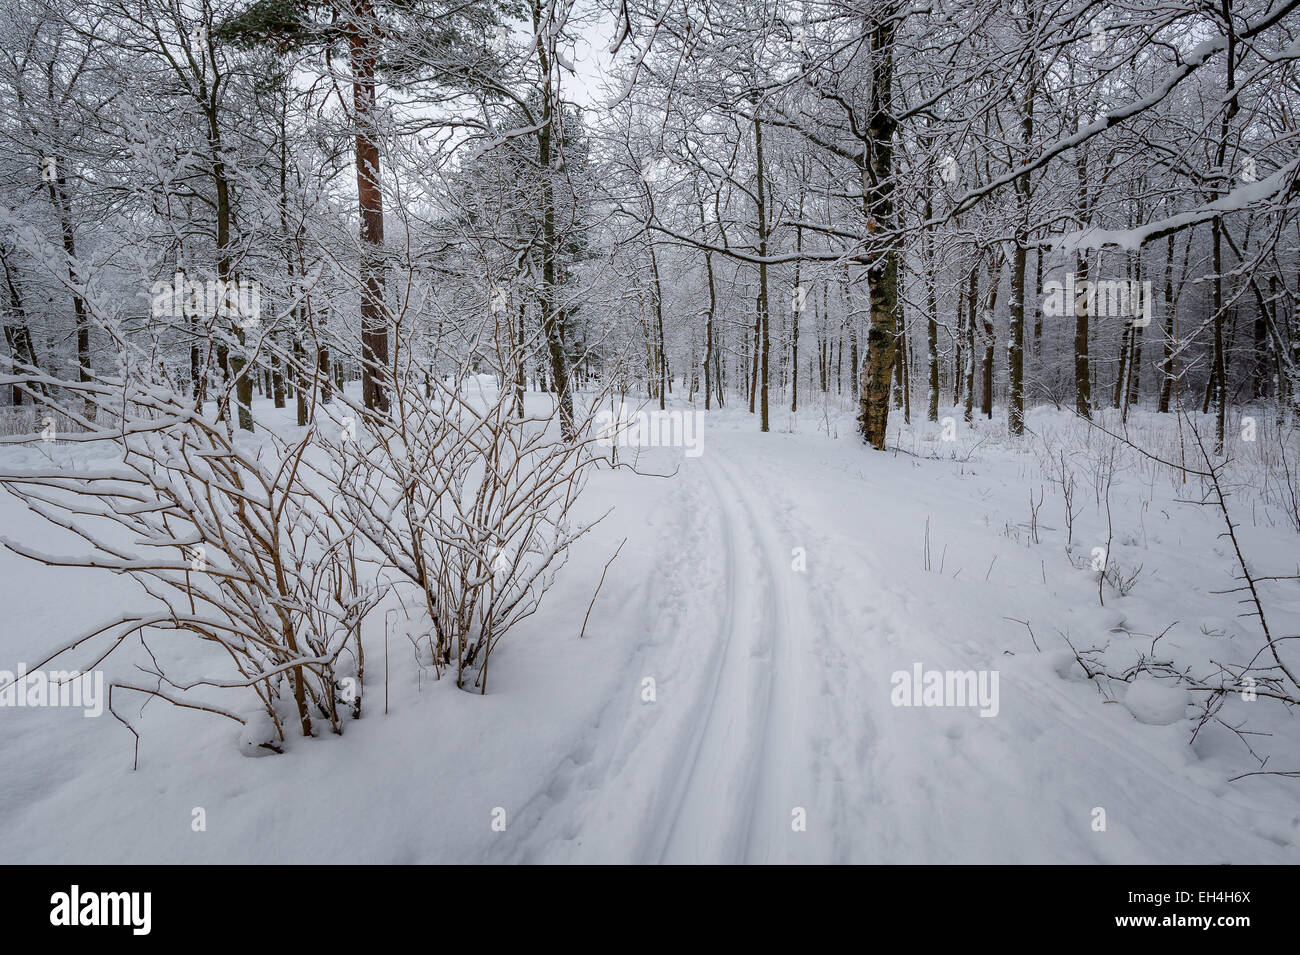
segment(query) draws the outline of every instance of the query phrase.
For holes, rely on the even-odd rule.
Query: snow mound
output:
[[[265,712],[254,712],[247,720],[240,734],[238,741],[239,752],[246,757],[259,757],[271,755],[279,751],[281,747],[277,740],[274,724]]]
[[[1169,682],[1140,675],[1130,685],[1123,703],[1138,722],[1155,725],[1170,725],[1184,718],[1191,698],[1186,690]]]

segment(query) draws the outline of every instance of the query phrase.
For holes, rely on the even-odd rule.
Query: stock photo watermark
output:
[[[133,935],[141,936],[150,934],[151,924],[152,893],[147,891],[117,892],[83,892],[77,884],[72,884],[68,892],[56,892],[51,897],[50,925],[58,927],[99,926],[131,927]]]
[[[980,717],[996,717],[999,712],[999,671],[979,670],[925,670],[922,663],[916,662],[911,671],[903,670],[895,671],[890,678],[892,688],[889,700],[894,707],[939,707],[978,708]]]
[[[17,673],[0,669],[0,708],[13,707],[62,707],[82,709],[84,717],[99,717],[104,710],[103,671],[80,672],[75,670],[65,671],[27,670],[26,664],[20,663]]]
[[[157,281],[150,287],[150,315],[155,318],[194,318],[214,316],[230,319],[241,328],[255,327],[261,322],[261,288],[259,282],[243,279],[232,281],[217,279],[196,282],[178,271],[170,282]]]
[[[1074,316],[1081,314],[1103,317],[1129,318],[1135,328],[1150,326],[1152,315],[1152,291],[1150,281],[1112,280],[1091,281],[1078,279],[1074,273],[1066,273],[1065,282],[1049,281],[1043,285],[1042,310],[1046,317]]]
[[[605,448],[616,445],[634,447],[682,447],[686,457],[699,457],[703,452],[704,411],[683,411],[635,410],[626,405],[620,405],[616,411],[603,410],[596,415],[597,444]]]

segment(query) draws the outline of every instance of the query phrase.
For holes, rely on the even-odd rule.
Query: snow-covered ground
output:
[[[579,543],[553,594],[494,654],[489,693],[463,692],[418,664],[392,597],[368,619],[365,713],[340,736],[292,740],[285,755],[246,759],[228,720],[125,699],[141,737],[138,770],[132,771],[133,737],[119,721],[61,708],[0,708],[0,860],[7,862],[907,862],[1300,863],[1300,781],[1264,774],[1228,781],[1258,768],[1243,739],[1275,769],[1300,769],[1300,730],[1280,703],[1231,699],[1223,723],[1273,735],[1241,737],[1218,721],[1192,737],[1196,696],[1139,678],[1131,686],[1086,678],[1068,645],[1120,672],[1143,654],[1209,672],[1211,660],[1245,661],[1258,649],[1257,628],[1236,603],[1234,559],[1217,514],[1192,503],[1200,489],[1121,451],[1111,496],[1111,534],[1098,473],[1109,444],[1064,413],[1038,408],[1028,422],[1037,437],[1011,442],[997,419],[942,441],[940,425],[890,426],[903,453],[872,453],[858,442],[849,409],[773,413],[774,432],[760,435],[753,417],[736,407],[708,413],[699,457],[670,448],[643,449],[633,470],[595,471],[579,507],[587,517],[615,510]],[[0,670],[42,659],[53,645],[139,599],[129,579],[86,571],[45,568],[0,551]],[[1296,573],[1298,535],[1260,488],[1242,487],[1231,499],[1253,570],[1262,576]],[[899,706],[893,674],[921,670],[997,672],[996,707]],[[2,533],[52,553],[77,544],[0,495]],[[1300,586],[1279,580],[1265,594],[1274,634],[1300,634]],[[1125,597],[1106,585],[1102,607],[1091,554],[1109,540],[1112,565],[1141,572]],[[1060,453],[1078,480],[1070,553],[1061,492],[1044,473]],[[1135,412],[1131,424],[1139,440],[1178,442],[1168,421]],[[145,658],[137,643],[105,665],[110,676]],[[602,569],[623,539],[582,636],[578,635]],[[258,405],[260,419],[288,428],[286,414]],[[171,666],[202,663],[178,642]],[[9,465],[36,450],[4,450]]]

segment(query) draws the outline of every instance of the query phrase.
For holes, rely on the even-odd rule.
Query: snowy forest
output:
[[[7,862],[1300,863],[1300,435],[1300,0],[4,0],[0,13],[0,750],[0,858]]]

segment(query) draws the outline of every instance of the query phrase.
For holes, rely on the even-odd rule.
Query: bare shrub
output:
[[[584,485],[587,468],[603,459],[592,452],[591,414],[578,420],[578,438],[566,440],[553,414],[535,418],[519,414],[513,390],[496,386],[511,376],[475,375],[469,358],[443,355],[444,363],[455,361],[451,374],[422,383],[414,376],[399,377],[394,385],[392,418],[373,416],[342,398],[334,410],[340,426],[327,438],[330,466],[320,471],[336,500],[337,519],[352,527],[382,555],[381,560],[417,588],[424,611],[429,658],[437,673],[454,666],[457,686],[464,686],[473,672],[473,685],[486,692],[487,668],[493,650],[512,627],[536,611],[567,560],[568,548],[596,523],[577,524],[570,513]],[[500,368],[509,368],[512,350],[503,343]],[[600,394],[587,403],[588,412],[600,405]],[[482,357],[482,345],[465,353]]]
[[[304,479],[304,462],[313,452],[312,434],[289,443],[274,436],[249,450],[232,440],[228,423],[209,421],[183,396],[158,383],[130,378],[97,378],[88,382],[61,382],[53,407],[82,428],[70,438],[83,445],[99,445],[104,458],[90,467],[69,468],[52,458],[30,467],[0,471],[0,484],[46,520],[75,534],[91,546],[88,555],[55,556],[6,537],[0,540],[9,550],[49,566],[99,568],[132,576],[151,598],[148,609],[128,612],[61,645],[45,662],[86,647],[99,663],[132,635],[161,630],[187,635],[219,646],[229,658],[229,671],[187,678],[170,675],[155,655],[149,681],[113,685],[246,722],[246,717],[230,709],[186,697],[196,687],[252,688],[275,731],[260,743],[278,752],[286,737],[285,721],[295,720],[302,735],[314,735],[316,719],[325,721],[334,733],[342,732],[341,701],[359,716],[359,693],[343,691],[335,677],[340,655],[351,647],[361,671],[360,624],[379,599],[379,588],[361,584],[351,535],[332,515],[328,504]],[[0,376],[0,383],[34,389],[31,376]],[[82,405],[94,408],[93,417],[83,414]]]

